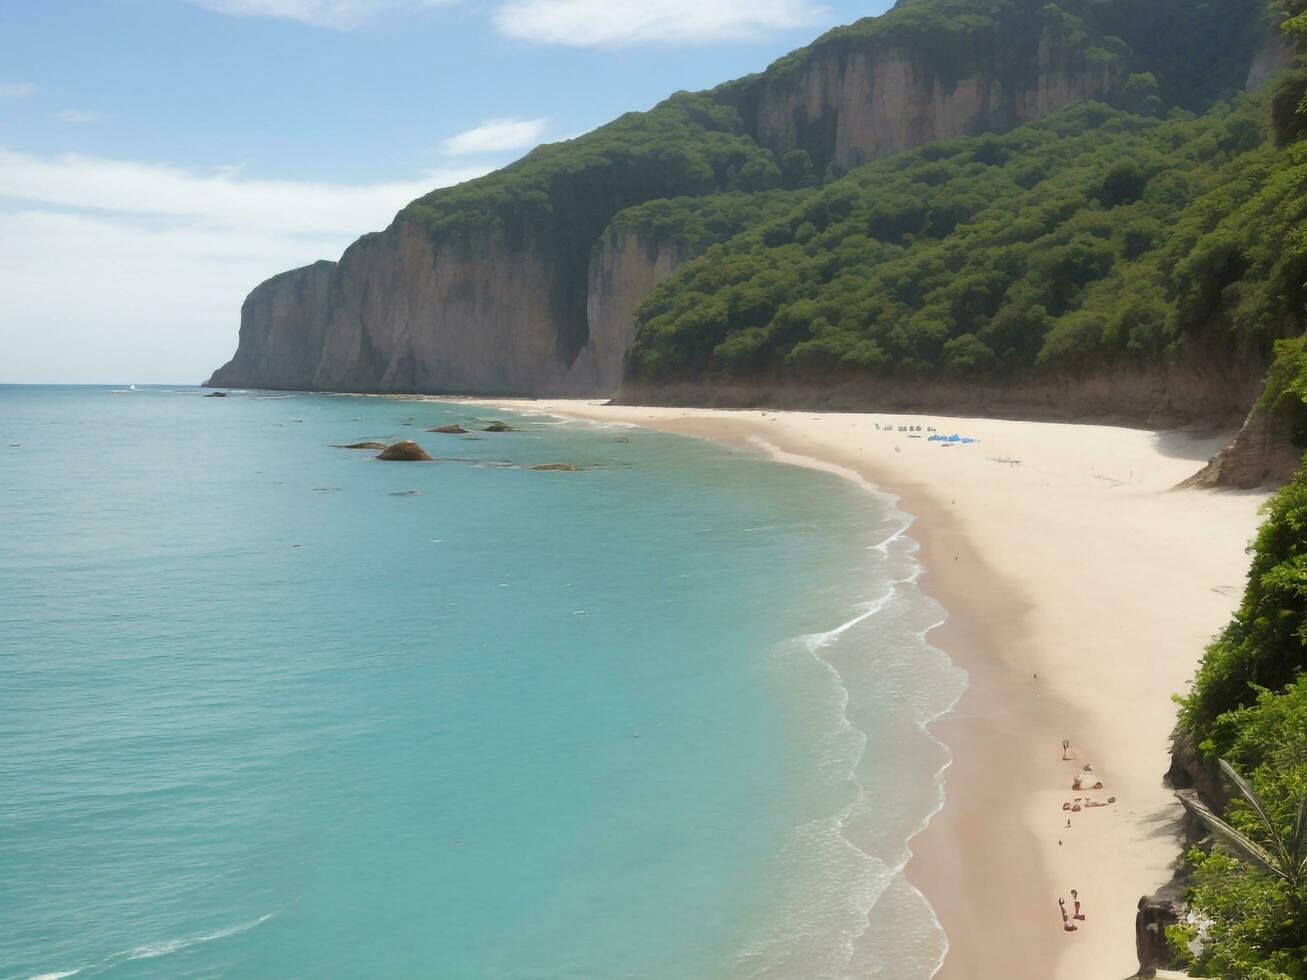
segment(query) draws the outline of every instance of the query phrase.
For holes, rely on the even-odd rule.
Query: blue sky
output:
[[[0,383],[196,383],[232,354],[241,301],[252,286],[281,270],[337,254],[359,234],[384,227],[397,209],[422,192],[503,166],[536,144],[580,134],[628,110],[647,108],[677,89],[699,89],[756,70],[828,28],[887,8],[889,0],[821,3],[805,0],[13,0],[0,4],[0,335]]]

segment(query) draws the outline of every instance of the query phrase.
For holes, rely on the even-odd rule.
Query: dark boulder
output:
[[[445,434],[466,434],[469,430],[458,424],[451,424],[428,429],[429,432]]]
[[[428,455],[422,447],[412,440],[405,440],[386,447],[376,458],[380,460],[393,461],[429,461],[433,458]]]
[[[495,433],[512,432],[517,431],[503,421],[495,420],[490,422],[482,431]]]
[[[354,450],[382,450],[387,448],[386,443],[366,441],[352,444],[338,444],[333,447],[338,448]]]
[[[1136,919],[1136,949],[1139,966],[1138,977],[1154,977],[1159,969],[1168,969],[1175,965],[1176,957],[1166,937],[1166,929],[1179,923],[1187,913],[1185,906],[1169,893],[1175,889],[1169,887],[1155,895],[1140,897]]]
[[[211,398],[223,398],[228,397],[228,392],[217,391],[205,395],[202,397]]]

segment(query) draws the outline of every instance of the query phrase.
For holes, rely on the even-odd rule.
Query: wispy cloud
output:
[[[36,85],[30,82],[22,82],[20,83],[0,83],[0,98],[20,98],[29,96],[35,93],[37,89]]]
[[[316,26],[342,30],[357,28],[385,14],[416,11],[445,5],[457,0],[191,0],[196,4],[219,13],[243,17],[264,17],[295,21]]]
[[[208,175],[168,165],[69,154],[57,157],[41,157],[0,149],[0,196],[66,208],[188,219],[218,226],[273,231],[288,234],[357,234],[384,225],[404,204],[436,187],[456,183],[487,172],[488,166],[470,166],[432,171],[408,181],[363,185],[248,179],[229,169]]]
[[[496,118],[486,120],[473,128],[446,139],[442,144],[443,151],[449,155],[468,155],[511,151],[533,146],[539,142],[547,123],[544,118],[530,119]]]
[[[66,109],[54,113],[53,118],[59,121],[74,124],[90,124],[102,121],[104,117],[99,113],[90,110],[72,109]]]
[[[383,227],[404,204],[434,188],[484,174],[490,166],[448,168],[401,181],[363,185],[247,179],[232,170],[208,174],[166,165],[80,156],[43,157],[0,149],[0,332],[0,381],[197,381],[232,355],[241,306],[248,290],[273,274],[323,258],[336,258],[358,234]]]
[[[626,0],[510,0],[494,10],[493,23],[505,35],[540,43],[581,47],[644,44],[685,44],[752,39],[774,31],[811,26],[823,19],[826,10],[808,0],[646,0],[637,4]]]

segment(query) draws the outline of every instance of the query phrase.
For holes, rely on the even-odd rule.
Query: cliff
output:
[[[706,93],[679,93],[646,113],[631,113],[576,140],[539,147],[517,163],[479,180],[437,191],[408,205],[385,231],[360,238],[336,264],[322,263],[276,277],[255,289],[242,309],[239,349],[208,385],[360,391],[537,395],[607,395],[615,391],[639,323],[637,311],[654,288],[694,257],[776,216],[757,200],[776,194],[802,195],[859,165],[953,137],[1005,132],[1089,98],[1125,99],[1132,70],[1147,67],[1131,45],[1157,59],[1161,91],[1193,88],[1167,65],[1190,65],[1206,56],[1190,39],[1167,46],[1171,29],[1211,7],[1193,0],[989,0],[901,0],[891,12],[833,31],[757,74]],[[677,219],[635,228],[622,214],[658,202],[668,203]],[[1251,55],[1232,45],[1242,85]],[[1232,0],[1232,8],[1252,10],[1255,0]]]
[[[587,281],[587,323],[590,337],[567,376],[568,388],[582,394],[610,394],[620,386],[625,355],[635,337],[637,326],[636,312],[640,302],[681,265],[699,253],[700,249],[682,240],[660,242],[632,231],[611,228],[596,245],[592,254]]]
[[[404,222],[385,234],[365,238],[346,252],[339,263],[323,262],[276,276],[255,289],[244,304],[238,354],[208,380],[208,386],[308,390],[580,395],[617,390],[624,354],[635,333],[635,310],[642,298],[697,251],[685,242],[651,242],[630,231],[610,230],[594,247],[587,273],[587,340],[574,356],[558,348],[564,328],[547,300],[556,271],[547,250],[536,247],[513,248],[495,231],[437,246],[422,228]]]
[[[781,154],[798,149],[809,153],[818,173],[850,170],[872,160],[939,140],[990,132],[1002,132],[1082,100],[1114,93],[1125,83],[1126,58],[1089,45],[1059,20],[1049,22],[1041,14],[1020,10],[1021,16],[1003,17],[969,28],[961,39],[950,32],[882,31],[865,38],[836,32],[760,76],[721,88],[717,96],[740,109],[747,128],[761,144]]]
[[[863,378],[833,374],[821,384],[782,377],[751,378],[746,382],[728,381],[625,382],[615,398],[619,403],[679,405],[727,408],[758,408],[953,414],[983,417],[1107,423],[1164,428],[1195,424],[1237,425],[1260,390],[1266,363],[1251,355],[1239,358],[1212,355],[1142,365],[1123,363],[1108,365],[1092,372],[1044,374],[1022,379],[984,380]]]
[[[274,278],[254,291],[243,308],[239,351],[209,381],[209,385],[380,391],[603,395],[615,390],[639,302],[679,264],[711,243],[648,238],[637,248],[609,226],[620,210],[645,201],[730,192],[757,193],[783,184],[778,158],[797,148],[822,167],[832,161],[841,167],[953,135],[1009,128],[1080,99],[1115,90],[1124,78],[1121,58],[1097,58],[1086,45],[1043,23],[1032,32],[1003,20],[974,42],[964,73],[936,71],[940,34],[852,40],[823,46],[799,65],[780,64],[738,86],[699,96],[679,95],[646,114],[632,114],[579,140],[541,148],[507,170],[413,203],[386,232],[359,240],[335,267],[322,263]],[[1004,7],[1037,9],[1032,0],[1005,0]]]
[[[207,384],[216,387],[240,387],[306,389],[313,387],[314,375],[321,356],[328,306],[328,295],[336,263],[321,261],[312,265],[280,274],[264,282],[252,291],[242,306],[239,345],[234,358],[214,373]]]

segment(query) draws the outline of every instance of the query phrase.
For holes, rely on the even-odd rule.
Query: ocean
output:
[[[965,676],[923,638],[944,613],[916,587],[916,547],[894,502],[834,476],[675,435],[452,404],[378,398],[241,392],[215,399],[194,388],[0,387],[0,978],[708,978],[931,977],[946,945],[929,905],[901,876],[910,838],[939,806],[947,752],[924,727],[957,701]],[[416,438],[439,462],[391,463],[334,444]],[[447,436],[423,430],[455,421],[475,430],[494,417],[520,431]],[[575,473],[530,470],[555,461],[583,467]]]

